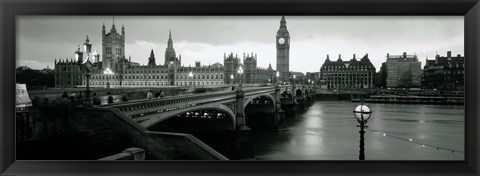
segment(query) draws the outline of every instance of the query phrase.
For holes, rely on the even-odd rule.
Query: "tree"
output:
[[[54,71],[50,70],[37,70],[31,69],[27,67],[18,67],[16,70],[16,82],[18,83],[22,83],[27,85],[27,89],[31,90],[34,89],[39,89],[51,87],[54,87],[54,82],[55,78]]]

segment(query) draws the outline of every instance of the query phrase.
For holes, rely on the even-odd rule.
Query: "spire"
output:
[[[342,62],[341,55],[342,54],[339,54],[339,58],[338,58],[337,62]]]
[[[87,34],[86,38],[85,43],[89,43],[90,42],[89,37]]]
[[[289,34],[288,30],[287,29],[286,21],[284,16],[283,15],[280,22],[280,26],[278,31],[277,32],[277,37],[284,36],[288,36]]]
[[[148,59],[149,63],[148,61],[148,66],[155,66],[156,65],[155,60],[154,52],[152,48],[150,55],[150,57]]]
[[[286,21],[284,16],[283,15],[280,22],[281,26],[282,27],[286,27]]]
[[[116,30],[114,22],[114,17],[113,15],[113,20],[112,25],[111,32],[116,32]]]
[[[329,56],[327,53],[327,57],[325,62],[329,62],[330,61]]]
[[[169,32],[169,36],[168,43],[167,44],[168,48],[173,48],[173,41],[171,35],[171,28]]]

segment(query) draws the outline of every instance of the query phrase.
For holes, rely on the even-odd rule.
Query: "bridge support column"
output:
[[[281,100],[280,102],[281,92],[280,88],[277,84],[275,91],[275,104],[274,111],[275,127],[277,131],[282,131],[286,130],[287,126],[286,125],[285,113],[281,108]]]
[[[254,156],[253,145],[251,138],[251,130],[248,126],[247,127],[245,122],[244,103],[245,92],[241,89],[239,89],[238,91],[237,89],[236,104],[236,127],[234,132],[233,155],[233,159],[252,159],[256,156]]]
[[[296,94],[296,90],[297,92],[296,87],[297,86],[293,85],[292,92],[292,98],[294,106],[296,103],[297,105],[296,96],[297,98]]]

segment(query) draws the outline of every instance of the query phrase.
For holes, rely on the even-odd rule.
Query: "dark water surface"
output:
[[[368,128],[365,133],[365,160],[464,160],[464,106],[452,105],[423,105],[401,104],[381,104],[372,103],[367,104],[373,111],[372,117],[367,124]],[[253,132],[253,140],[256,158],[260,160],[358,160],[359,146],[359,130],[357,121],[353,116],[353,109],[359,104],[346,101],[317,101],[310,107],[297,113],[296,117],[292,116],[287,117],[288,130],[280,132]]]

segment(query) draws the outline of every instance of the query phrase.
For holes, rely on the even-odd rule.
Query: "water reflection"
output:
[[[444,150],[437,150],[431,147],[422,146],[423,143],[435,146],[439,146],[460,151],[464,151],[464,107],[456,105],[419,105],[397,104],[367,104],[374,112],[368,123],[368,129],[382,131],[377,133],[369,131],[365,132],[365,152],[367,160],[464,160],[464,154],[456,152],[452,153]],[[359,130],[358,125],[353,117],[352,110],[358,104],[344,101],[317,101],[304,112],[300,113],[297,118],[288,117],[289,130],[284,132],[256,132],[253,136],[257,159],[266,160],[354,160],[358,160]],[[408,139],[406,141],[391,136]],[[412,142],[407,141],[412,138]]]

